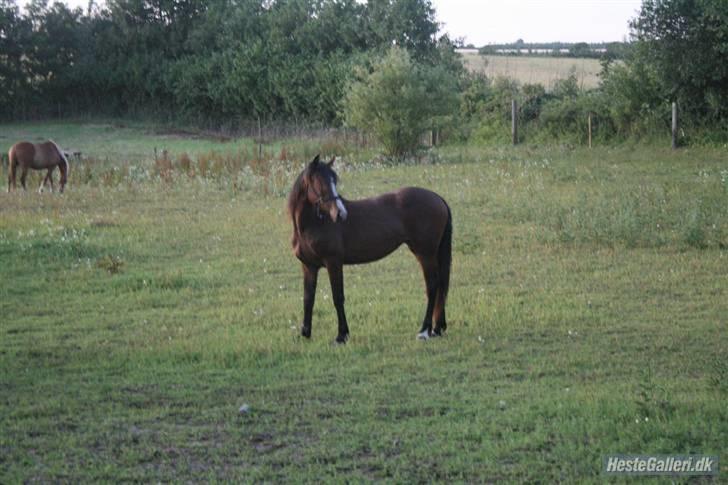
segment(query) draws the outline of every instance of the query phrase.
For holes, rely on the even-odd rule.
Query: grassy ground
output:
[[[310,146],[275,147],[276,160],[248,160],[238,151],[247,141],[218,145],[206,140],[169,139],[140,128],[43,125],[1,126],[0,133],[9,137],[75,133],[88,156],[110,160],[74,164],[66,194],[0,193],[0,482],[47,481],[329,480],[599,482],[604,453],[705,453],[725,456],[728,439],[728,163],[724,149],[669,151],[635,145],[589,151],[554,148],[445,148],[432,157],[440,163],[390,166],[360,160],[356,152],[340,159],[341,194],[354,199],[409,184],[432,188],[449,200],[454,216],[454,253],[447,337],[423,343],[414,339],[424,310],[423,285],[415,259],[403,248],[382,262],[346,269],[347,309],[352,336],[348,346],[331,346],[337,327],[325,273],[320,280],[311,342],[297,338],[302,306],[301,269],[289,250],[290,226],[284,211],[284,195]],[[147,148],[163,144],[172,152],[170,164],[155,163]],[[176,159],[182,151],[189,153],[189,163]]]
[[[484,56],[474,53],[462,53],[466,67],[471,70],[484,72],[490,77],[496,77],[500,76],[515,79],[522,83],[539,83],[544,85],[547,89],[553,86],[554,81],[568,77],[571,69],[575,69],[580,85],[585,88],[595,88],[599,83],[598,73],[602,70],[598,59],[575,58],[561,58],[542,56],[529,57],[525,56]]]

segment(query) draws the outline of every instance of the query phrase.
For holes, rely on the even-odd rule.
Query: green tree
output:
[[[25,109],[31,95],[29,81],[26,71],[27,58],[25,52],[31,42],[32,31],[30,22],[21,16],[15,0],[0,0],[0,118],[9,119],[22,113]]]
[[[663,96],[680,102],[682,110],[698,118],[719,119],[728,117],[728,29],[728,3],[724,0],[645,0],[637,18],[631,22],[634,39],[643,47],[636,52],[642,57],[635,62],[647,64],[656,74]]]
[[[355,80],[351,82],[344,102],[345,118],[348,125],[359,128],[374,134],[384,147],[388,154],[401,159],[418,148],[420,139],[427,129],[444,122],[458,108],[457,79],[443,67],[415,63],[409,53],[403,49],[394,47],[383,57],[374,62],[370,71],[359,69]]]
[[[570,47],[569,51],[569,55],[572,57],[583,58],[588,57],[592,57],[593,53],[589,45],[585,42],[577,43]]]

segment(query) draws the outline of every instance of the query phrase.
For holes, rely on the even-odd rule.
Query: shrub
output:
[[[354,80],[349,84],[344,103],[344,114],[347,125],[372,133],[384,147],[388,155],[401,159],[415,151],[419,147],[422,136],[427,129],[438,127],[446,123],[457,107],[458,96],[455,77],[443,67],[415,63],[407,51],[394,46],[385,56],[373,63],[371,70],[357,69]]]

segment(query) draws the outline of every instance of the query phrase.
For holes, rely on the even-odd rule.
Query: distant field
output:
[[[583,59],[544,57],[506,56],[485,56],[486,63],[483,56],[473,53],[463,53],[462,55],[467,68],[474,71],[484,71],[489,76],[494,77],[501,76],[515,79],[523,83],[541,83],[548,89],[552,87],[555,81],[567,77],[572,67],[574,67],[581,85],[585,88],[593,88],[598,86],[599,80],[598,75],[601,69],[599,61],[595,59]]]
[[[140,126],[40,123],[29,125],[0,125],[0,149],[12,138],[53,137],[84,150],[91,158],[73,163],[66,193],[0,192],[0,483],[196,482],[602,483],[602,457],[609,453],[702,453],[725,456],[728,439],[728,163],[724,149],[697,148],[675,151],[635,145],[574,150],[563,147],[443,147],[432,156],[438,163],[393,165],[373,162],[367,154],[315,139],[270,149],[264,160],[250,159],[251,140],[222,143]],[[454,224],[448,336],[426,342],[415,340],[426,302],[418,263],[405,247],[378,263],[345,268],[346,302],[352,340],[344,347],[331,346],[337,325],[327,276],[320,275],[311,341],[298,338],[302,307],[301,267],[290,251],[291,225],[285,214],[285,196],[312,150],[339,154],[340,194],[353,200],[412,184],[435,190],[450,202]],[[167,147],[173,163],[154,163],[152,148]]]

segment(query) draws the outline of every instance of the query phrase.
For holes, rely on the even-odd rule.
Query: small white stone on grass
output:
[[[251,407],[247,404],[243,404],[239,409],[239,413],[242,414],[249,414],[251,410]]]

